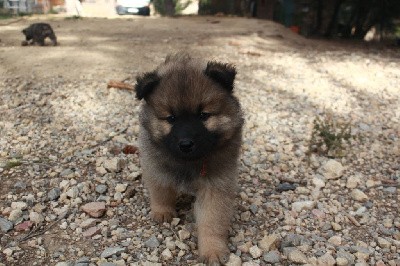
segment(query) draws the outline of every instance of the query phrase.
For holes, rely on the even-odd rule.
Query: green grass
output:
[[[1,13],[0,11],[0,20],[10,19],[13,18],[17,18],[26,16],[30,16],[33,14],[23,13],[16,14],[6,13]]]
[[[395,29],[394,33],[396,37],[400,38],[400,25],[397,25],[395,28]]]
[[[351,135],[351,121],[345,121],[334,118],[333,115],[326,114],[323,116],[317,116],[313,123],[313,128],[310,141],[309,148],[307,154],[309,156],[314,153],[332,158],[343,157],[346,155],[345,147],[344,144],[349,144],[351,140],[355,138],[355,137]]]
[[[8,161],[5,164],[4,169],[10,169],[21,165],[23,163],[17,159],[12,159]]]
[[[9,19],[14,17],[14,15],[10,14],[1,14],[0,12],[0,20]]]
[[[49,14],[57,14],[60,13],[56,10],[52,8],[51,8],[49,12]]]

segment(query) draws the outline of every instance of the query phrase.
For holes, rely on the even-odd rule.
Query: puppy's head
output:
[[[32,39],[32,35],[30,30],[28,29],[30,28],[26,28],[22,30],[22,32],[26,37],[28,39]]]
[[[166,61],[154,71],[146,73],[138,77],[135,88],[137,98],[145,100],[141,117],[141,123],[149,133],[153,142],[163,145],[174,157],[186,160],[197,160],[205,157],[214,150],[222,146],[231,139],[234,134],[241,128],[242,122],[241,110],[238,101],[232,94],[236,72],[235,68],[231,65],[212,61],[204,64],[192,58],[186,54],[179,54],[167,57]]]

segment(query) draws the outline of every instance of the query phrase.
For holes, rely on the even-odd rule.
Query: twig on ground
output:
[[[27,234],[24,236],[23,236],[16,240],[17,243],[20,243],[37,236],[42,235],[46,232],[48,231],[61,220],[69,215],[69,212],[64,213],[66,214],[60,215],[60,217],[59,218],[51,223],[47,226],[43,226],[39,225],[32,230]]]
[[[351,215],[347,213],[346,212],[346,217],[356,226],[358,227],[362,225]]]
[[[114,80],[110,80],[107,85],[107,88],[115,88],[129,90],[134,90],[134,87],[132,85],[122,82]]]

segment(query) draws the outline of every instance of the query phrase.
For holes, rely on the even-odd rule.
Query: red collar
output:
[[[200,170],[200,175],[201,177],[205,177],[207,173],[207,167],[206,160],[204,160],[202,164],[201,171]]]

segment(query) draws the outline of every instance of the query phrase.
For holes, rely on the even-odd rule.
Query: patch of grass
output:
[[[49,11],[49,14],[59,14],[59,12],[53,8],[52,7]]]
[[[345,149],[344,144],[348,143],[355,137],[351,135],[351,121],[345,121],[336,119],[330,114],[326,114],[323,116],[317,116],[313,123],[313,128],[310,141],[309,148],[307,152],[309,158],[313,152],[314,153],[332,158],[336,158],[345,156]]]
[[[0,12],[0,20],[9,19],[14,17],[14,15],[10,14],[1,14]]]
[[[17,14],[13,14],[8,12],[6,13],[1,13],[0,11],[0,20],[3,20],[13,18],[17,18],[27,16],[31,16],[31,14],[27,13],[21,13],[21,12]]]
[[[400,25],[396,25],[395,28],[394,33],[396,37],[400,38]]]
[[[165,0],[154,0],[153,2],[156,12],[163,16],[168,15],[177,15],[181,14],[183,10],[187,8],[192,2],[192,0],[182,1],[184,0],[172,0],[171,5],[172,3],[173,13],[174,14],[168,14],[167,5],[168,5]]]
[[[21,165],[23,163],[17,159],[10,159],[12,160],[7,161],[4,166],[4,169],[8,169],[7,170]]]

